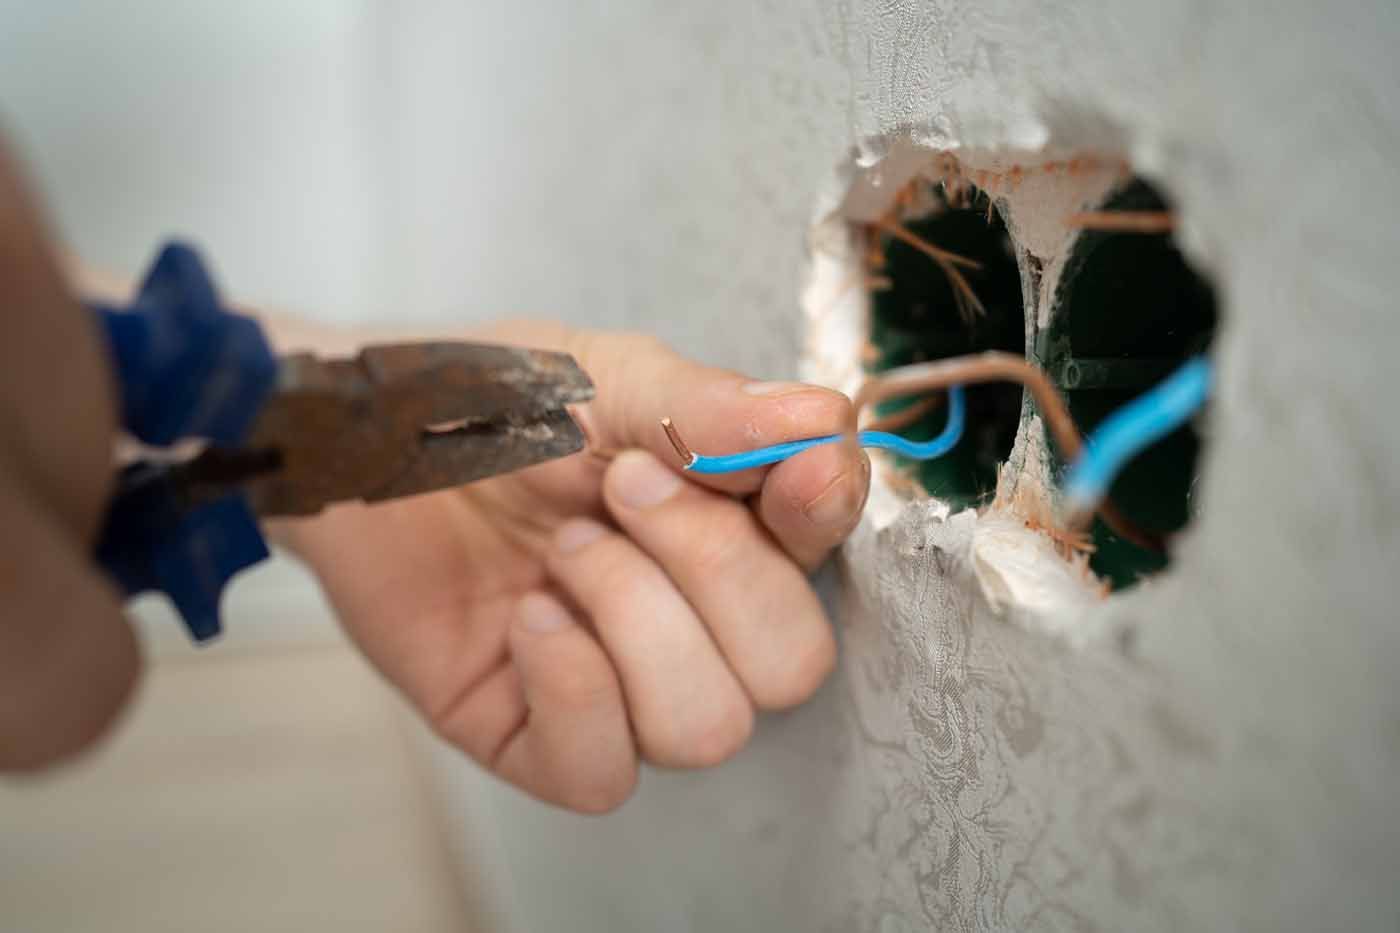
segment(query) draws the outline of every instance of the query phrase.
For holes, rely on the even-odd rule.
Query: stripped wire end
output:
[[[669,417],[663,417],[661,421],[661,425],[670,443],[682,462],[683,469],[690,469],[698,459],[696,454],[692,451],[682,438]]]

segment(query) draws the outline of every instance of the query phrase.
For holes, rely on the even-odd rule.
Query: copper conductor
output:
[[[673,448],[684,465],[689,466],[695,461],[696,455],[683,440],[669,417],[664,417],[661,422],[664,431]]]
[[[1089,211],[1075,213],[1068,216],[1065,221],[1068,226],[1091,230],[1150,234],[1171,232],[1175,227],[1175,219],[1171,212],[1163,211]]]
[[[1069,460],[1077,459],[1083,447],[1083,442],[1062,397],[1043,370],[1020,357],[1002,352],[988,352],[980,354],[912,365],[891,370],[867,381],[857,393],[854,404],[858,412],[869,406],[888,399],[922,394],[960,384],[964,385],[1003,381],[1020,383],[1030,392],[1061,454]],[[1164,547],[1160,536],[1138,528],[1120,512],[1111,500],[1105,499],[1098,508],[1098,513],[1106,525],[1119,536],[1143,548],[1160,551]],[[1089,516],[1071,516],[1071,528],[1084,524]]]

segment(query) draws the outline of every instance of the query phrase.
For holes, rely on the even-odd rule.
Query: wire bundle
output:
[[[1065,454],[1073,459],[1064,483],[1068,510],[1073,524],[1097,510],[1107,523],[1127,539],[1153,543],[1126,522],[1106,497],[1114,478],[1133,457],[1189,420],[1206,403],[1212,384],[1212,368],[1204,356],[1193,357],[1157,386],[1115,411],[1086,439],[1081,439],[1060,396],[1039,368],[1013,355],[993,352],[906,367],[888,372],[865,386],[856,398],[857,409],[880,400],[946,387],[948,394],[948,418],[940,435],[926,442],[916,442],[882,430],[862,430],[856,435],[862,447],[888,450],[911,459],[928,460],[947,454],[962,438],[966,413],[963,383],[1009,380],[1022,382],[1031,392]],[[662,424],[686,471],[702,474],[721,474],[775,464],[811,448],[839,441],[845,435],[835,434],[787,442],[729,455],[701,455],[690,450],[668,418]]]

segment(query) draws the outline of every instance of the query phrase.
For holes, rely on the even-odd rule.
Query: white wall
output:
[[[131,276],[143,269],[163,237],[181,234],[204,246],[226,288],[245,299],[307,309],[332,318],[357,319],[382,306],[379,221],[384,197],[382,111],[376,92],[377,5],[367,2],[284,3],[273,0],[220,4],[151,0],[133,4],[0,0],[0,124],[29,160],[64,236],[86,260]]]
[[[992,928],[1394,928],[1400,913],[1392,868],[1400,859],[1394,567],[1400,566],[1400,431],[1384,394],[1400,326],[1393,310],[1400,131],[1393,46],[1400,30],[1395,4],[1031,3],[1009,0],[969,5],[936,0],[613,4],[297,6],[304,23],[271,38],[255,25],[281,24],[281,6],[169,8],[183,34],[247,38],[167,64],[145,30],[56,25],[62,15],[15,5],[0,53],[0,103],[29,145],[76,241],[96,258],[129,266],[167,224],[198,226],[235,292],[302,307],[465,320],[509,308],[658,331],[705,358],[776,375],[794,371],[802,340],[797,300],[808,220],[852,146],[877,154],[885,135],[908,132],[929,145],[1119,145],[1178,199],[1186,246],[1215,275],[1226,305],[1201,519],[1161,583],[1109,604],[1109,625],[1135,634],[1130,653],[1114,638],[1071,650],[994,618],[958,569],[964,533],[912,509],[888,532],[861,531],[842,568],[843,671],[813,706],[765,722],[753,749],[713,775],[647,774],[638,799],[605,821],[542,810],[441,753],[439,775],[454,815],[493,859],[520,929],[697,930]],[[168,148],[109,120],[119,101],[155,100],[186,115]],[[257,51],[269,43],[299,61],[310,44],[341,66],[304,66],[294,81]],[[226,98],[197,110],[189,76],[213,73]],[[82,35],[112,67],[56,52]],[[181,153],[164,177],[139,151]],[[79,120],[90,93],[108,104]]]

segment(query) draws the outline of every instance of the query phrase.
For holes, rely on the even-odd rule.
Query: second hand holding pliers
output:
[[[257,322],[224,309],[196,252],[178,242],[164,247],[129,308],[93,305],[105,332],[121,391],[121,422],[142,453],[122,465],[98,546],[98,559],[129,595],[159,589],[170,596],[197,641],[219,633],[219,601],[223,586],[236,572],[269,556],[257,517],[313,515],[331,503],[349,500],[375,502],[456,486],[572,454],[584,448],[585,437],[567,407],[593,398],[593,384],[568,354],[468,342],[430,342],[369,346],[350,359],[321,359],[308,353],[274,356]]]

